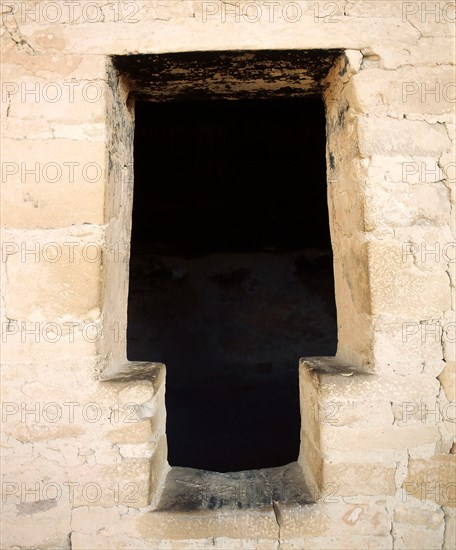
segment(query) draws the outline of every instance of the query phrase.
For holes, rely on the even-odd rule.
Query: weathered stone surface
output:
[[[374,496],[380,494],[394,496],[396,492],[395,476],[396,472],[396,466],[387,467],[383,464],[379,463],[371,462],[360,463],[356,461],[350,461],[350,454],[347,454],[347,462],[343,463],[337,462],[325,462],[323,465],[323,472],[324,486],[329,487],[334,486],[334,490],[336,494],[341,496],[362,495]]]
[[[432,501],[444,506],[452,508],[456,507],[456,487],[455,483],[456,475],[456,456],[452,454],[447,455],[438,455],[433,457],[429,460],[411,460],[409,464],[408,474],[405,480],[402,489],[405,500],[409,494],[412,498],[418,498],[423,501]]]
[[[155,101],[166,101],[171,97],[179,101],[195,99],[241,99],[269,97],[272,92],[278,97],[301,97],[306,94],[322,88],[321,82],[338,57],[342,54],[342,50],[311,50],[305,53],[293,51],[259,52],[237,52],[231,61],[225,53],[205,52],[195,55],[182,54],[123,56],[113,57],[115,67],[132,80],[132,93],[138,100]],[[296,78],[296,63],[299,63],[299,79]]]
[[[107,380],[124,382],[125,381],[132,381],[147,380],[152,382],[155,393],[157,392],[160,387],[164,382],[165,378],[166,369],[165,365],[161,363],[130,361],[120,365],[111,365],[101,373],[100,378],[103,381]]]
[[[449,402],[456,402],[456,363],[447,363],[444,369],[440,375],[439,380],[444,390],[446,396]]]
[[[394,521],[403,524],[415,525],[435,531],[440,529],[443,523],[444,517],[444,513],[440,510],[430,510],[415,508],[405,505],[395,507],[394,516]]]
[[[7,548],[21,547],[30,548],[68,548],[70,527],[71,509],[69,502],[64,504],[49,500],[19,504],[14,511],[3,507],[2,530],[2,547]]]
[[[372,312],[378,314],[399,315],[404,318],[415,319],[433,318],[442,310],[449,309],[451,302],[451,297],[447,273],[436,264],[426,264],[422,270],[406,264],[403,259],[402,243],[380,242],[369,242],[369,264],[370,284],[372,296]]]
[[[436,339],[435,326],[450,328],[454,320],[456,274],[442,248],[455,240],[454,133],[454,4],[450,2],[303,2],[293,3],[168,1],[101,2],[74,5],[28,1],[2,3],[2,225],[7,258],[1,266],[0,322],[11,331],[2,340],[2,474],[11,492],[2,507],[2,548],[88,548],[180,550],[184,548],[257,549],[345,549],[455,548],[455,466],[454,423],[443,415],[455,400],[453,332]],[[213,52],[227,64],[221,77],[212,73],[209,86],[226,98],[225,76],[234,75],[247,94],[276,90],[285,95],[310,88],[306,61],[317,51],[342,50],[324,82],[327,111],[328,202],[334,252],[340,362],[322,361],[324,369],[301,373],[302,444],[299,462],[317,505],[273,504],[282,479],[266,472],[270,488],[265,508],[149,512],[159,498],[168,469],[165,427],[164,366],[128,364],[124,342],[131,220],[134,108],[127,79],[116,74],[109,56],[128,54],[187,58],[190,52]],[[102,258],[93,263],[75,254],[75,262],[51,261],[21,260],[21,244],[30,249],[65,242],[95,243]],[[287,50],[303,66],[274,72],[270,64],[257,73],[245,60],[270,52],[279,57]],[[76,403],[75,418],[53,421],[49,404]],[[49,326],[43,335],[43,323],[79,323],[70,342],[68,326],[57,341],[58,327]],[[176,78],[178,90],[193,88],[167,64],[162,79]],[[228,57],[241,51],[245,72],[228,70]],[[122,422],[125,404],[138,405],[137,423]],[[39,323],[40,341],[22,331],[21,321]],[[90,339],[86,323],[102,323],[102,339]],[[304,495],[291,475],[288,487],[295,502]],[[101,178],[81,170],[91,162],[101,167]],[[102,411],[99,421],[79,413],[92,402],[91,413]],[[415,243],[419,249],[403,259],[403,243]],[[208,78],[194,62],[201,90]],[[116,242],[122,248],[121,260],[108,251]],[[51,489],[63,490],[60,500],[50,498]],[[427,253],[438,243],[441,248],[436,257]],[[437,412],[422,417],[422,405]],[[68,484],[74,484],[75,498],[69,499]],[[21,406],[33,409],[23,421]]]
[[[362,548],[364,550],[388,550],[392,548],[391,536],[365,536],[347,535],[345,536],[317,537],[301,537],[294,539],[287,539],[282,542],[280,548],[286,550],[302,550],[303,544],[306,549],[313,550],[320,550],[324,548],[330,548],[336,550],[357,550]]]
[[[9,293],[5,303],[6,314],[9,319],[30,322],[34,321],[43,323],[37,327],[43,341],[59,341],[63,332],[69,333],[70,325],[63,325],[65,321],[81,320],[75,327],[81,328],[88,342],[99,342],[101,327],[97,321],[100,314],[101,286],[102,245],[100,231],[81,229],[77,232],[47,232],[39,236],[28,232],[10,233],[3,236],[10,239],[6,242],[12,252],[6,258],[6,268],[7,280],[4,289]],[[57,321],[56,325],[46,325],[47,321]]]
[[[153,512],[142,515],[138,521],[138,530],[142,538],[176,540],[187,539],[190,532],[195,540],[211,537],[216,533],[220,537],[226,537],[236,539],[242,532],[242,538],[253,539],[261,537],[265,539],[269,538],[277,541],[278,535],[278,527],[272,507],[261,510],[232,510],[212,512],[195,512],[185,513]]]
[[[442,548],[443,536],[443,530],[442,528],[436,531],[427,529],[417,525],[409,526],[405,526],[402,524],[398,523],[393,526],[393,531],[392,533],[395,546],[393,547],[403,550],[411,548],[425,548],[431,550],[438,550]]]
[[[106,433],[106,437],[111,441],[117,444],[140,444],[151,440],[153,433],[150,420],[144,420],[146,421],[132,423],[131,425],[109,431]]]
[[[281,528],[281,538],[285,540],[296,538],[313,536],[318,537],[350,534],[350,536],[369,535],[379,536],[388,534],[390,527],[390,519],[385,509],[375,504],[371,506],[364,504],[344,504],[339,497],[329,497],[326,503],[301,508],[278,505],[279,514],[278,515]]]
[[[296,462],[283,467],[227,473],[217,473],[187,468],[173,467],[167,475],[163,492],[156,508],[157,512],[172,512],[179,513],[225,509],[230,510],[238,510],[259,509],[272,506],[274,502],[290,503],[301,506],[313,502],[313,498],[306,485],[300,467]]]
[[[43,228],[64,227],[80,224],[100,224],[104,222],[104,179],[106,171],[106,153],[102,137],[97,143],[81,140],[74,140],[71,136],[70,139],[25,140],[7,139],[2,140],[3,166],[3,184],[2,222],[6,227],[23,228]]]
[[[357,451],[368,451],[374,448],[381,450],[401,450],[439,441],[440,437],[439,431],[436,425],[410,426],[401,427],[390,426],[380,427],[374,431],[367,428],[354,430],[349,427],[335,427],[327,425],[323,425],[321,431],[322,447],[329,450],[344,451],[352,450]]]
[[[424,122],[375,117],[364,117],[359,120],[358,127],[358,133],[360,144],[360,153],[363,158],[367,158],[373,155],[393,156],[398,155],[429,156],[438,156],[450,147],[450,141],[444,129],[440,124],[430,125]]]
[[[262,538],[256,538],[246,539],[223,537],[209,537],[202,539],[181,539],[177,540],[151,539],[146,539],[138,538],[122,534],[114,536],[94,535],[90,535],[78,532],[72,532],[72,549],[84,550],[88,548],[96,550],[104,550],[107,548],[114,550],[150,550],[151,547],[155,550],[202,550],[206,549],[219,550],[277,550],[277,541],[272,539]]]
[[[106,246],[108,250],[115,250],[114,254],[105,256],[103,277],[104,281],[103,289],[104,301],[102,312],[104,323],[105,333],[110,335],[100,343],[100,353],[103,358],[102,370],[126,363],[126,339],[130,244],[132,220],[134,169],[133,147],[134,131],[134,103],[129,98],[129,84],[126,78],[118,76],[110,62],[107,67],[106,76],[109,86],[107,97],[107,120],[117,120],[116,124],[107,125],[107,160],[108,166],[105,182],[105,215],[108,222],[106,230]],[[108,329],[114,324],[117,328],[116,334]]]
[[[444,537],[443,550],[450,550],[454,545],[454,541],[456,538],[456,512],[454,508],[448,508],[444,507],[443,509],[445,512],[445,528]]]
[[[394,27],[387,18],[362,18],[334,16],[335,22],[325,24],[323,17],[331,15],[321,2],[321,13],[312,11],[305,5],[295,12],[276,9],[272,12],[273,33],[268,33],[271,29],[271,11],[263,6],[259,20],[253,23],[251,15],[245,16],[243,12],[227,9],[222,5],[197,2],[190,6],[185,2],[171,2],[166,8],[157,2],[151,10],[146,1],[138,1],[136,5],[139,9],[131,13],[106,10],[105,18],[101,12],[93,13],[94,21],[90,22],[79,14],[78,24],[51,26],[52,32],[42,17],[21,25],[21,33],[36,53],[61,53],[65,51],[75,54],[98,54],[102,53],[121,54],[141,51],[145,53],[159,53],[173,51],[189,51],[255,49],[285,49],[290,48],[303,49],[319,47],[323,48],[342,47],[350,49],[359,49],[386,40],[412,45],[418,41],[419,32],[408,23],[395,18]],[[71,16],[69,12],[61,16],[58,22],[71,21]],[[119,40],[118,31],[120,25],[124,33]],[[11,18],[6,17],[6,24],[13,25]],[[81,32],[87,40],[81,41]],[[329,25],[332,32],[326,32]]]
[[[350,402],[356,400],[363,403],[366,396],[374,396],[379,400],[401,401],[412,400],[418,396],[437,396],[439,389],[439,383],[434,377],[423,375],[410,377],[386,375],[379,376],[364,372],[360,369],[345,367],[345,363],[335,358],[330,357],[326,358],[301,358],[301,369],[312,369],[318,376],[318,390],[321,395],[318,399],[322,398],[328,402]],[[334,374],[327,370],[329,367]]]
[[[73,531],[90,534],[96,534],[96,525],[103,525],[106,530],[112,525],[120,521],[121,519],[118,508],[107,508],[96,506],[78,506],[73,512],[71,520],[71,527]]]
[[[396,71],[386,71],[379,69],[364,70],[353,76],[348,86],[347,95],[350,107],[370,115],[385,116],[389,114],[395,114],[401,117],[405,114],[412,113],[441,114],[451,114],[454,110],[455,95],[454,78],[454,67],[449,64],[448,66],[402,68]],[[407,128],[406,122],[403,129]]]
[[[422,374],[429,376],[429,388],[435,389],[435,382],[430,378],[439,375],[444,366],[442,351],[441,340],[439,336],[440,326],[436,326],[434,322],[424,323],[409,319],[392,321],[389,315],[378,315],[375,323],[376,329],[374,340],[374,352],[378,373],[390,377],[392,381],[396,379],[390,375],[403,376],[415,389],[415,380],[424,382],[420,391],[425,390],[427,378],[422,378]],[[407,392],[410,397],[406,397],[409,401],[413,399],[412,392]],[[423,372],[423,363],[427,364],[424,374]],[[404,386],[397,377],[400,387]]]
[[[412,188],[409,184],[392,183],[384,179],[366,189],[366,225],[368,230],[374,230],[419,224],[421,220],[426,220],[436,225],[442,225],[450,221],[451,208],[448,202],[448,191],[443,183],[415,185]]]

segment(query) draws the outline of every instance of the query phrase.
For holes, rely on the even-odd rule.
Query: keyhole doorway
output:
[[[167,365],[166,395],[168,456],[169,464],[222,472],[281,466],[298,459],[300,425],[298,367],[299,357],[335,355],[337,344],[337,326],[333,274],[333,259],[329,230],[325,150],[326,137],[324,104],[319,96],[298,99],[200,100],[177,102],[137,102],[135,122],[135,179],[128,310],[127,354],[129,360],[160,361]]]

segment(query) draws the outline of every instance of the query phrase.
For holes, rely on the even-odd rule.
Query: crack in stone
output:
[[[272,505],[275,517],[278,527],[278,550],[280,550],[281,546],[281,531],[280,514],[280,510],[278,506],[278,502],[277,502],[273,500]]]
[[[13,6],[5,6],[12,9],[5,11],[7,12],[2,12],[2,21],[5,21],[2,25],[10,37],[13,42],[17,45],[19,50],[23,49],[24,50],[30,52],[34,55],[38,54],[37,53],[34,48],[22,35],[19,29],[19,26],[15,17],[13,10]],[[13,18],[14,23],[11,29],[7,27],[6,19],[9,15]]]
[[[264,473],[260,469],[258,472],[263,479],[266,487],[269,490],[272,504],[272,508],[278,528],[278,550],[281,546],[280,542],[281,532],[281,526],[279,518],[280,511],[278,507],[278,502],[274,498],[274,491]]]

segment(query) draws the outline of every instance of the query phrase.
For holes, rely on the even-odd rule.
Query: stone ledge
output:
[[[334,356],[316,356],[314,357],[305,357],[300,359],[300,367],[319,374],[338,374],[344,376],[351,376],[355,374],[370,376],[372,373],[360,367],[352,366]]]
[[[164,490],[156,508],[156,512],[187,512],[219,510],[223,508],[232,510],[251,509],[261,509],[265,507],[272,507],[275,502],[301,506],[314,503],[313,496],[305,483],[301,469],[296,461],[287,465],[280,467],[225,473],[221,473],[182,467],[172,467],[167,476]]]
[[[277,505],[281,503],[289,508],[298,508],[302,510],[312,506],[314,501],[306,485],[299,465],[295,462],[282,467],[236,472],[222,473],[179,467],[174,467],[168,472],[163,492],[155,509],[143,515],[136,525],[143,538],[158,538],[187,539],[190,531],[193,539],[202,539],[215,536],[237,539],[241,533],[242,538],[259,538],[277,541],[279,537],[279,527],[280,521]]]
[[[131,381],[148,380],[152,382],[155,392],[156,393],[160,386],[164,383],[166,374],[166,368],[164,364],[160,363],[135,361],[137,362],[128,362],[118,365],[106,367],[100,374],[99,380],[103,382],[112,381],[126,382]]]

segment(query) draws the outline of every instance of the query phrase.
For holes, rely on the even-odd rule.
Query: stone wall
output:
[[[112,1],[70,2],[2,0],[2,237],[0,322],[2,327],[2,548],[116,549],[135,548],[363,548],[408,549],[453,548],[456,533],[455,197],[455,135],[454,2],[343,1],[327,2]],[[323,82],[327,114],[328,201],[335,262],[336,299],[340,324],[337,358],[303,359],[300,365],[302,440],[299,462],[317,503],[292,506],[277,502],[265,508],[211,510],[200,512],[153,512],[169,469],[166,459],[164,367],[158,364],[127,363],[125,347],[128,251],[131,217],[134,106],[129,97],[129,81],[115,71],[110,56],[194,51],[273,50],[344,50]]]

